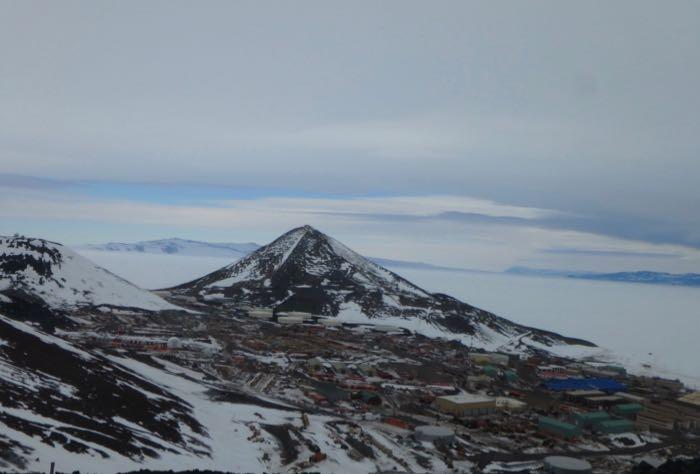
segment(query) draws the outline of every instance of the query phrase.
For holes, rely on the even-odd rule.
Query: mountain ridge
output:
[[[131,243],[111,242],[100,244],[87,244],[75,246],[76,250],[147,253],[162,254],[171,254],[199,256],[243,257],[261,246],[253,242],[241,243],[219,243],[199,241],[173,237],[169,238],[143,241]]]
[[[559,277],[576,279],[633,283],[679,286],[700,287],[700,274],[694,273],[677,274],[664,272],[658,272],[642,270],[641,271],[613,272],[608,273],[600,272],[573,271],[553,269],[543,269],[517,266],[507,269],[504,273],[508,274],[528,276]]]

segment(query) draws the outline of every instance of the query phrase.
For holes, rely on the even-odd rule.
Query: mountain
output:
[[[541,269],[525,267],[511,267],[505,273],[532,276],[547,276],[594,280],[640,283],[685,286],[700,286],[700,274],[693,273],[681,274],[674,274],[662,272],[645,271],[602,273],[573,271],[549,269]]]
[[[238,258],[242,258],[260,247],[257,243],[213,243],[182,239],[178,238],[169,238],[167,239],[144,241],[133,243],[124,243],[112,242],[104,244],[89,244],[78,247],[77,250],[107,251],[114,252],[133,252],[155,254],[172,254],[192,256],[197,256]]]
[[[502,348],[527,345],[533,349],[565,344],[593,345],[587,342],[564,337],[553,333],[520,325],[443,294],[430,293],[358,254],[334,239],[309,226],[304,226],[290,231],[244,258],[203,277],[170,289],[173,293],[200,297],[216,295],[231,299],[235,304],[273,307],[280,311],[304,311],[316,314],[336,317],[346,322],[395,325],[431,336],[449,337],[462,340],[466,343],[475,342],[485,347]]]
[[[60,244],[40,239],[16,236],[12,237],[0,237],[0,308],[27,300],[38,300],[53,310],[61,310],[99,306],[129,308],[149,311],[172,310],[180,309],[161,298],[120,278]]]

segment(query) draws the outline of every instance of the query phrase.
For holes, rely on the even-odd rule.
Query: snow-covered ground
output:
[[[410,281],[430,291],[440,291],[519,323],[589,340],[611,351],[610,356],[637,373],[656,374],[679,378],[691,386],[700,387],[700,366],[697,362],[697,343],[700,339],[700,326],[697,310],[700,306],[700,290],[696,288],[519,276],[388,267]],[[190,280],[231,263],[230,259],[81,251],[84,255],[117,274],[147,288],[167,287]],[[650,364],[652,369],[644,369],[641,364]]]

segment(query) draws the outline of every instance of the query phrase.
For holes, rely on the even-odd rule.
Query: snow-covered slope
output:
[[[349,421],[321,414],[308,414],[308,427],[302,426],[302,411],[206,382],[204,375],[162,359],[141,356],[139,360],[80,347],[28,325],[0,315],[0,472],[46,472],[52,461],[61,472],[75,471],[109,473],[133,471],[138,469],[169,470],[206,469],[230,472],[302,472],[300,464],[318,450],[328,456],[313,466],[312,471],[359,473],[386,471],[401,465],[413,472],[432,472],[417,463],[418,455],[429,460],[436,471],[443,471],[446,467],[440,458],[425,452],[416,453],[379,431],[373,422],[352,426],[355,435],[387,447],[391,455],[370,447],[371,456],[350,458],[352,446],[348,440]]]
[[[0,237],[0,293],[5,293],[3,301],[11,297],[11,291],[19,291],[41,299],[51,308],[60,309],[102,305],[117,307],[134,308],[151,311],[180,309],[161,298],[122,279],[93,263],[60,244],[38,239],[15,236],[16,237]]]
[[[91,244],[75,247],[79,251],[85,250],[96,251],[123,252],[130,252],[156,254],[171,254],[204,257],[225,257],[233,259],[239,259],[258,249],[260,245],[253,243],[213,243],[174,238],[127,243],[112,242],[104,244]]]
[[[337,317],[345,321],[361,323],[390,324],[411,329],[430,336],[452,337],[470,342],[472,337],[483,347],[504,347],[515,351],[521,344],[530,347],[574,344],[591,345],[584,341],[568,338],[549,332],[522,326],[442,294],[431,294],[394,273],[368,260],[334,239],[309,226],[304,226],[290,231],[241,260],[201,278],[174,288],[175,292],[198,295],[221,294],[243,304],[272,307],[282,311],[296,310]]]

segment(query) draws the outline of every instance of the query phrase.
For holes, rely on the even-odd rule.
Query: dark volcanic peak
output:
[[[307,287],[360,286],[370,288],[374,286],[388,286],[394,291],[425,297],[430,296],[427,292],[390,271],[364,258],[334,239],[307,225],[289,231],[271,243],[254,252],[243,259],[182,287],[201,289],[229,287],[242,283],[258,282],[267,288],[275,288],[280,286]]]
[[[289,231],[268,245],[264,246],[241,260],[201,278],[174,288],[174,292],[201,296],[218,295],[232,299],[235,303],[275,308],[279,311],[305,311],[320,315],[337,317],[347,322],[389,324],[415,330],[427,335],[463,338],[467,335],[474,336],[481,344],[497,347],[522,345],[531,342],[536,345],[548,346],[561,343],[587,343],[562,337],[555,334],[522,326],[443,294],[432,294],[381,266],[368,260],[336,240],[310,226],[304,226]]]
[[[0,237],[0,306],[10,304],[20,292],[24,300],[31,298],[40,300],[52,308],[69,308],[104,305],[116,307],[135,308],[153,311],[177,308],[151,293],[136,286],[97,266],[88,260],[60,244],[40,239],[19,236],[7,237]]]

